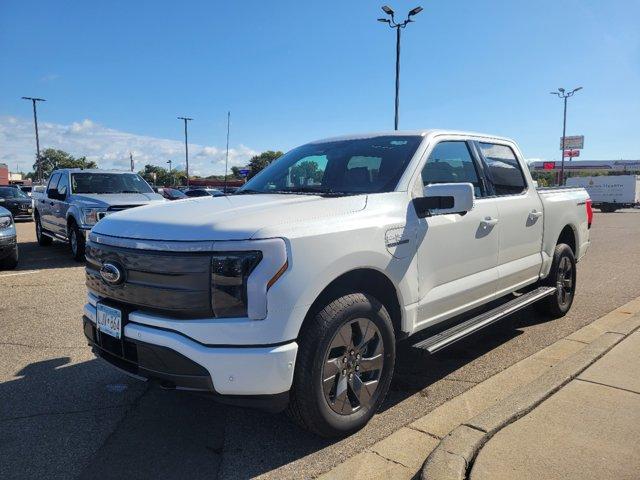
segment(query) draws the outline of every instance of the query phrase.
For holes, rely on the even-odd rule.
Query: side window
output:
[[[67,174],[62,173],[60,177],[58,185],[58,190],[59,194],[64,195],[66,196],[68,189],[69,185],[68,180],[68,174]]]
[[[469,150],[466,142],[462,141],[444,141],[436,145],[430,155],[422,171],[422,180],[424,186],[436,183],[469,183],[473,184],[476,197],[482,197],[482,192],[478,175],[474,161]]]
[[[56,189],[58,185],[60,175],[61,174],[57,173],[50,178],[47,188],[47,195],[52,189]]]
[[[512,149],[507,146],[488,143],[477,143],[485,159],[488,169],[490,179],[494,186],[497,196],[521,194],[526,188],[526,182],[519,163]]]

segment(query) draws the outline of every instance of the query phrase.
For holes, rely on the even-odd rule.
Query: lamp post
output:
[[[560,185],[564,185],[565,178],[564,177],[564,169],[565,147],[566,130],[567,108],[567,99],[572,96],[578,91],[584,87],[578,87],[570,91],[567,91],[563,88],[558,88],[558,92],[550,92],[550,94],[555,95],[562,99],[564,103],[563,124],[562,143],[561,147],[561,152],[562,157],[561,162]]]
[[[171,184],[172,187],[174,182],[173,183],[172,170],[172,161],[170,158],[166,163],[170,164],[169,165],[169,176]]]
[[[36,102],[46,101],[45,99],[32,97],[22,97],[22,99],[32,101],[33,107],[34,122],[35,126],[36,147],[37,151],[36,162],[37,169],[36,176],[41,183],[42,179],[42,172],[40,155],[39,138],[37,117],[37,113]]]
[[[227,130],[226,145],[225,168],[224,184],[223,191],[226,195],[227,193],[227,183],[228,167],[229,145],[230,120],[230,111],[228,111],[227,122]]]
[[[395,13],[391,7],[386,5],[381,7],[384,13],[386,14],[391,18],[379,18],[378,21],[386,23],[392,28],[396,28],[396,56],[395,79],[395,107],[394,130],[398,130],[399,116],[399,88],[400,66],[401,29],[405,28],[410,23],[414,21],[410,18],[421,12],[423,8],[419,6],[414,8],[409,12],[407,17],[403,22],[399,23],[395,22],[394,13]]]
[[[186,180],[186,184],[188,188],[190,183],[189,180],[188,145],[188,137],[187,122],[194,119],[187,117],[176,117],[179,119],[183,120],[184,122],[185,149],[185,160]]]

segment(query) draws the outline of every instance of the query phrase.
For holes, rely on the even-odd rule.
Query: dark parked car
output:
[[[18,262],[18,249],[16,235],[16,231],[11,212],[0,206],[0,269],[12,269],[16,267]]]
[[[0,206],[10,211],[14,219],[18,220],[22,219],[31,220],[33,211],[32,199],[19,188],[13,187],[0,187]]]
[[[188,196],[183,192],[177,189],[166,187],[158,188],[157,193],[161,194],[165,198],[169,200],[178,200],[188,198]]]
[[[215,197],[224,196],[224,193],[221,191],[216,189],[202,188],[194,188],[183,192],[189,197],[202,197],[211,196]]]

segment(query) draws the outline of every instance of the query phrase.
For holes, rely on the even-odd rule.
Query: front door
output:
[[[436,144],[430,154],[421,174],[423,186],[434,183],[473,183],[476,199],[472,210],[464,214],[435,215],[418,221],[418,265],[419,287],[418,328],[422,328],[460,313],[486,302],[494,297],[498,280],[497,264],[498,260],[498,240],[500,228],[498,211],[493,198],[488,198],[485,186],[481,179],[478,161],[472,154],[471,144],[464,141],[444,140]]]
[[[52,200],[53,204],[51,207],[52,209],[52,213],[51,217],[53,224],[53,231],[64,236],[67,236],[66,222],[66,215],[68,208],[68,203],[67,199],[69,191],[69,174],[65,172],[62,172],[57,187],[59,198]]]

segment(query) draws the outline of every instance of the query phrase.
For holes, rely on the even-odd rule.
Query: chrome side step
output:
[[[434,353],[471,334],[487,326],[492,324],[517,311],[528,306],[545,297],[555,293],[556,287],[541,287],[522,295],[491,310],[463,322],[433,336],[414,344],[413,347],[427,350],[430,353]]]

